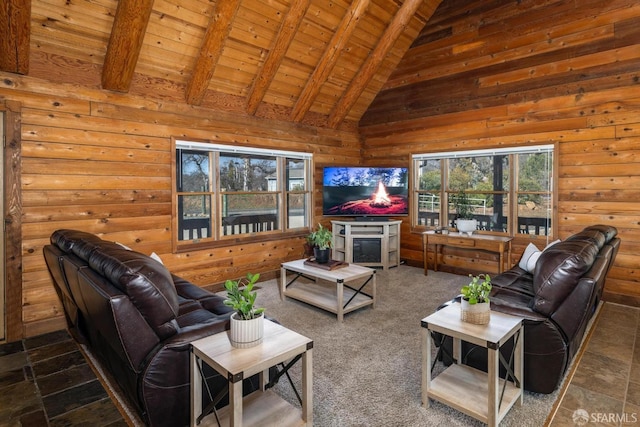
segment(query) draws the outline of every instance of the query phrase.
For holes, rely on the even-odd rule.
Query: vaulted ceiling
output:
[[[75,84],[245,114],[337,128],[346,123],[357,123],[442,0],[0,0],[0,70],[58,82]]]

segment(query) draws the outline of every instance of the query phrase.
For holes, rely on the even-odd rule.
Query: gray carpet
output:
[[[367,307],[346,315],[343,323],[338,323],[335,315],[291,299],[281,302],[276,279],[260,283],[257,304],[265,307],[267,316],[275,318],[285,326],[314,340],[313,362],[314,426],[480,426],[484,424],[435,401],[428,410],[421,406],[421,369],[420,320],[436,310],[439,305],[457,295],[461,286],[468,282],[468,277],[432,271],[425,278],[422,269],[402,265],[387,271],[377,271],[378,301],[376,308]],[[558,391],[548,395],[525,392],[524,406],[514,405],[500,426],[542,426],[557,397]],[[299,405],[284,376],[276,387],[278,393],[294,404]],[[295,382],[300,388],[300,368],[296,365],[291,371]]]

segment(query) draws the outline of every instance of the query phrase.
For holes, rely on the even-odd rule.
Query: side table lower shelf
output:
[[[306,424],[302,419],[302,413],[301,409],[295,407],[279,396],[273,391],[270,390],[266,391],[257,391],[245,397],[243,403],[242,426],[269,426],[267,425],[279,426],[283,425],[290,426],[305,426]],[[226,427],[231,425],[230,420],[230,408],[228,406],[218,411],[221,427]],[[212,414],[203,419],[200,426],[218,426],[214,415]]]
[[[487,396],[489,396],[487,373],[465,365],[453,364],[431,381],[429,392],[430,397],[485,423],[489,424],[489,417],[487,403]],[[512,383],[508,381],[498,412],[498,419],[502,419],[514,404],[520,399],[521,390]]]

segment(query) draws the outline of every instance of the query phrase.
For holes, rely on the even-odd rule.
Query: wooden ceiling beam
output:
[[[2,0],[0,3],[0,70],[2,71],[27,75],[29,70],[29,58],[31,23],[31,0]]]
[[[134,74],[140,51],[142,47],[147,26],[152,9],[154,0],[119,0],[102,71],[102,88],[110,90],[128,92]]]
[[[424,1],[428,1],[431,7],[429,17],[431,16],[442,0],[406,0],[402,5],[387,28],[374,49],[362,66],[356,76],[351,82],[349,86],[330,114],[328,121],[328,125],[332,128],[337,128],[347,116],[349,111],[378,71],[384,60],[418,9]]]
[[[294,1],[289,11],[282,21],[274,43],[261,67],[259,68],[249,93],[247,105],[247,112],[250,114],[255,114],[261,101],[264,97],[283,60],[290,45],[293,40],[304,17],[311,0],[301,0],[299,1]]]
[[[224,43],[231,29],[233,21],[240,6],[241,0],[218,0],[216,6],[216,12],[212,17],[207,28],[191,77],[187,85],[185,98],[187,103],[194,105],[200,105],[208,88],[224,46]]]
[[[309,79],[294,106],[292,112],[292,118],[294,122],[300,122],[309,110],[320,91],[322,86],[328,78],[335,66],[343,50],[349,41],[360,19],[364,14],[369,6],[370,0],[356,0],[350,6],[333,36],[328,46]]]

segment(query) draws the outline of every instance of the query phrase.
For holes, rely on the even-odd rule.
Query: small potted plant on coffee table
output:
[[[235,281],[231,280],[226,280],[225,287],[227,294],[224,304],[235,310],[230,319],[230,339],[232,346],[240,348],[248,348],[259,344],[262,340],[264,328],[263,324],[264,314],[264,308],[259,308],[255,307],[255,301],[258,293],[252,290],[261,275],[248,273],[246,277]]]
[[[461,319],[467,322],[477,324],[487,324],[490,319],[490,305],[489,296],[492,288],[490,275],[486,274],[481,274],[476,276],[470,275],[471,280],[469,284],[462,287],[461,292],[462,296],[461,301]]]
[[[317,262],[323,264],[328,263],[330,259],[330,256],[333,236],[331,231],[320,224],[318,224],[318,229],[310,234],[309,240],[314,246],[314,255]]]

